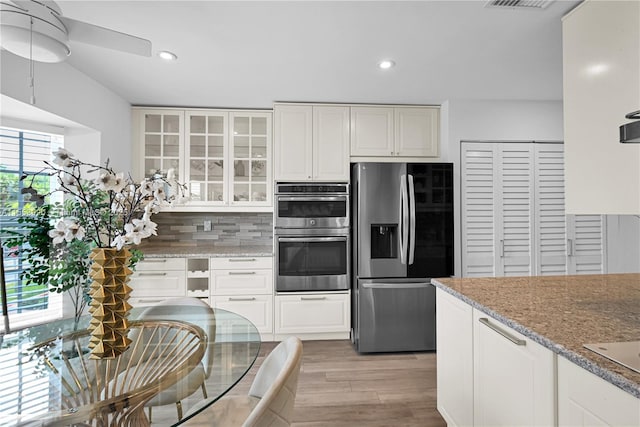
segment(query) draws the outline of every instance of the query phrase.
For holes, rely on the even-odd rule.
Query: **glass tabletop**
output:
[[[187,376],[204,378],[204,387],[200,387],[181,401],[183,413],[187,415],[179,422],[175,404],[153,407],[152,418],[153,426],[167,426],[178,425],[197,413],[188,413],[196,408],[200,411],[215,402],[237,384],[253,365],[260,350],[260,335],[252,323],[240,315],[221,309],[215,309],[215,342],[202,344],[201,352],[178,367],[175,362],[156,365],[161,368],[146,366],[142,362],[151,358],[140,353],[150,340],[148,335],[138,339],[141,344],[135,346],[136,338],[120,362],[100,360],[100,368],[95,360],[89,360],[88,354],[79,355],[76,346],[81,353],[88,340],[86,329],[90,320],[88,316],[81,319],[75,333],[73,319],[64,319],[10,333],[0,337],[0,426],[64,425],[79,422],[87,415],[94,425],[101,410],[119,412],[125,406],[135,407],[136,401],[132,397],[143,396],[134,418],[123,418],[115,422],[109,421],[110,425],[148,424],[142,405],[160,392],[172,386],[181,387],[180,380]],[[157,336],[162,335],[167,343],[176,341],[177,331],[206,334],[208,320],[189,313],[178,322],[164,322],[161,315],[151,319],[138,320],[146,307],[133,308],[129,316],[132,325],[129,337],[149,334],[160,325],[171,332],[153,332]],[[133,376],[148,377],[151,370],[159,378],[157,382],[148,381],[147,391],[153,389],[152,394],[117,392],[115,387],[128,382],[133,384]],[[89,397],[79,397],[69,390],[92,389]],[[69,337],[78,337],[75,347],[68,347]],[[148,371],[142,376],[140,366]],[[199,363],[206,364],[207,368],[199,367]]]

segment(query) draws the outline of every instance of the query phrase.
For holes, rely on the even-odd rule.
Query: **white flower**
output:
[[[159,187],[154,190],[153,195],[155,199],[156,200],[161,202],[166,200],[166,195],[165,191],[163,187]]]
[[[122,173],[116,174],[106,172],[103,173],[96,179],[94,181],[98,188],[102,190],[119,192],[123,188],[125,184],[124,179]]]
[[[173,168],[169,168],[167,172],[167,175],[166,180],[170,182],[174,180],[175,180],[175,172]]]
[[[153,181],[146,179],[140,184],[140,191],[141,195],[145,196],[149,196],[153,194],[154,190],[154,185]]]
[[[61,172],[58,177],[59,183],[63,186],[69,187],[73,187],[77,186],[77,181],[74,175],[70,174],[71,173]]]
[[[71,242],[74,238],[79,240],[83,239],[85,233],[85,229],[80,224],[73,220],[69,219],[65,219],[64,222],[66,228],[64,237],[67,242]]]
[[[123,246],[129,243],[131,243],[127,240],[126,236],[121,235],[117,235],[113,240],[113,241],[111,245],[112,247],[116,247],[117,250],[121,250]]]
[[[59,148],[56,152],[53,153],[54,156],[53,163],[63,167],[68,167],[72,165],[74,155],[68,151],[63,148]]]
[[[56,245],[61,243],[65,241],[66,229],[65,221],[61,220],[56,224],[55,228],[51,229],[48,233],[49,237],[53,238],[53,244]]]

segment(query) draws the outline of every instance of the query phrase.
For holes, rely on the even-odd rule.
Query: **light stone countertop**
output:
[[[145,258],[198,257],[244,257],[249,256],[262,257],[273,256],[273,247],[269,245],[224,246],[204,245],[181,245],[177,244],[163,245],[153,244],[155,245],[141,245],[136,248],[144,253]]]
[[[601,356],[583,347],[583,344],[640,340],[640,273],[624,274],[477,278],[455,278],[431,279],[434,285],[498,320],[524,335],[633,395],[640,399],[640,374]]]

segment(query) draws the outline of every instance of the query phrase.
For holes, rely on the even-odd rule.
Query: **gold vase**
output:
[[[128,314],[132,306],[128,302],[131,289],[127,284],[132,272],[129,268],[131,253],[126,249],[117,250],[116,248],[94,248],[91,254],[92,263],[90,275],[93,280],[90,290],[91,300],[89,311],[92,317],[89,327],[91,336],[89,346],[91,353],[91,358],[115,358],[126,350],[131,342],[127,336],[129,331]]]

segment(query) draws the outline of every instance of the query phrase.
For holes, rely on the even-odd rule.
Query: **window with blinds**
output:
[[[17,220],[22,215],[28,215],[33,212],[38,202],[38,196],[47,194],[57,185],[50,177],[37,175],[42,169],[45,161],[51,161],[53,152],[63,145],[63,136],[0,127],[0,238],[4,244],[11,231],[20,231],[20,225]],[[62,316],[62,299],[60,294],[52,293],[43,286],[31,284],[21,277],[22,272],[29,267],[27,260],[15,255],[6,246],[3,255],[8,312],[12,330],[32,324],[45,322]],[[61,201],[61,195],[55,194],[47,197],[47,202]],[[4,323],[0,328],[4,329]]]

